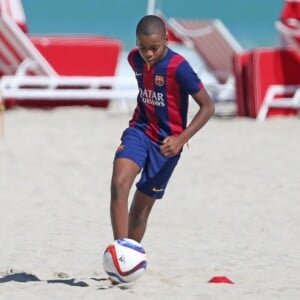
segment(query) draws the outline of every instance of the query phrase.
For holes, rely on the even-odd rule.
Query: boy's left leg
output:
[[[139,181],[136,185],[137,189],[132,202],[129,214],[129,221],[128,236],[133,239],[139,242],[142,240],[146,229],[148,218],[154,204],[157,199],[161,199],[163,196],[169,180],[178,162],[180,155],[177,155],[169,158],[162,155],[159,146],[152,143],[148,150],[148,158],[146,164],[145,164]]]
[[[145,232],[147,224],[147,221],[153,206],[156,200],[138,190],[136,190],[131,206],[129,214],[129,225],[128,234],[129,238],[133,239],[139,242],[141,242]]]

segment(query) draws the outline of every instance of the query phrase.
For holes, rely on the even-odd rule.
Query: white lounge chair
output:
[[[108,76],[104,77],[98,76],[63,76],[59,75],[38,50],[28,37],[11,17],[2,9],[0,17],[0,71],[2,75],[0,83],[0,104],[5,102],[6,99],[22,99],[22,101],[46,100],[49,101],[54,100],[77,101],[89,100],[102,101],[105,99],[116,100],[121,110],[127,110],[126,100],[135,98],[137,94],[136,83],[134,79],[128,78],[120,78],[113,76]]]
[[[176,35],[180,37],[187,45],[192,45],[197,52],[204,60],[209,68],[221,83],[225,83],[233,74],[232,67],[233,56],[234,54],[243,50],[241,46],[231,34],[225,26],[220,20],[188,20],[171,18],[168,23]]]
[[[262,104],[259,110],[257,117],[257,121],[263,121],[266,119],[268,112],[271,108],[289,108],[300,109],[300,84],[298,85],[270,85],[267,90]]]
[[[211,84],[206,84],[207,89],[214,101],[218,102],[229,101],[235,101],[235,86],[233,68],[233,57],[235,53],[238,53],[244,50],[226,27],[219,19],[211,20],[191,20],[170,18],[167,22],[168,29],[186,45],[193,48],[198,54],[203,61],[209,71],[213,74],[216,79],[217,83]]]
[[[281,47],[290,47],[296,49],[300,56],[300,0],[286,0],[280,18],[275,23],[275,28],[277,29],[280,38],[279,43]],[[291,108],[296,110],[300,109],[300,84],[294,84],[280,85],[270,85],[267,90],[263,101],[258,113],[257,118],[258,121],[263,121],[267,117],[268,111],[272,108]],[[295,74],[295,76],[299,76],[299,74]]]

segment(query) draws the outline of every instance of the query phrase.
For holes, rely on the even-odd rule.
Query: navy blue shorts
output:
[[[155,199],[159,199],[163,197],[166,188],[169,180],[178,162],[180,155],[169,157],[164,156],[160,151],[160,146],[156,144],[140,130],[133,127],[128,127],[123,133],[121,140],[121,144],[118,148],[115,155],[115,159],[122,158],[126,158],[135,162],[142,170],[141,177],[136,186],[138,190]]]

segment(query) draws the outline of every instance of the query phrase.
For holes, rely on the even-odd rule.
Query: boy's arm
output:
[[[215,109],[214,108],[214,104],[211,99],[204,87],[199,91],[192,95],[193,98],[199,106],[199,110],[198,111],[184,131],[178,136],[170,136],[165,139],[161,147],[161,151],[163,155],[169,156],[173,156],[177,154],[182,148],[184,144],[188,142],[188,140],[204,126],[208,121],[214,113]]]
[[[200,90],[200,91],[195,94],[192,95],[193,98],[199,106],[199,110],[198,111],[182,134],[186,137],[187,141],[188,140],[205,125],[214,113],[215,111],[214,104],[211,99],[204,87]]]

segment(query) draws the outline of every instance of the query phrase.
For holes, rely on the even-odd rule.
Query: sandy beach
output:
[[[1,206],[0,229],[0,300],[55,299],[190,299],[213,300],[300,300],[300,294],[300,178],[300,117],[267,119],[263,124],[247,118],[214,118],[190,142],[189,149],[185,148],[180,162],[169,185],[164,198],[157,203],[153,210],[146,235],[142,243],[148,255],[148,268],[141,278],[128,286],[110,288],[102,267],[102,254],[105,248],[112,240],[109,212],[109,194],[113,155],[122,131],[127,125],[130,115],[113,110],[96,109],[85,107],[74,107],[49,110],[19,108],[5,112],[5,135],[0,140],[0,196]],[[226,276],[235,284],[215,284],[207,282],[214,276]]]

